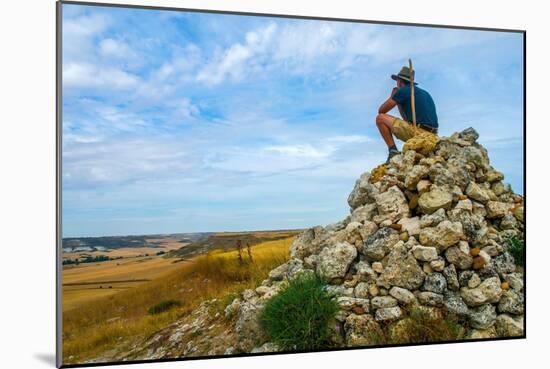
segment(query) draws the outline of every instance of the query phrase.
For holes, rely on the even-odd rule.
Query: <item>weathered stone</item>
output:
[[[291,279],[303,271],[303,262],[299,259],[291,259],[291,260],[270,271],[268,276],[270,280],[275,281],[280,281],[286,278]]]
[[[375,320],[377,321],[384,322],[393,321],[399,319],[402,315],[402,310],[397,306],[393,307],[383,308],[376,310],[375,316]]]
[[[460,287],[456,270],[455,266],[452,264],[444,268],[443,273],[446,279],[448,288],[453,291],[458,291]]]
[[[508,203],[501,202],[495,201],[488,201],[485,207],[487,212],[487,217],[491,219],[494,218],[498,218],[502,217],[508,213],[512,208],[512,205]]]
[[[371,299],[371,301],[372,307],[374,310],[382,308],[387,308],[397,306],[397,300],[394,298],[390,296],[378,296]]]
[[[376,223],[380,223],[385,220],[390,220],[395,222],[404,217],[408,217],[409,211],[408,203],[402,191],[396,186],[391,186],[386,192],[376,195],[375,198],[378,214],[373,219]]]
[[[414,165],[411,170],[408,171],[405,178],[405,186],[410,190],[414,190],[420,180],[428,176],[429,170],[428,166],[420,165]]]
[[[504,275],[504,279],[508,282],[511,288],[518,292],[523,290],[523,286],[524,286],[523,282],[523,278],[521,274],[519,273],[510,273]]]
[[[381,343],[383,336],[383,331],[373,317],[367,314],[359,315],[355,314],[351,314],[345,319],[344,328],[347,346],[352,347],[367,346]]]
[[[475,143],[479,137],[479,135],[475,129],[471,127],[469,127],[458,134],[458,136],[462,139],[471,143]]]
[[[389,294],[399,301],[401,303],[407,305],[413,303],[416,299],[413,293],[406,289],[399,287],[394,286],[390,289]]]
[[[464,199],[466,200],[460,200],[455,207],[455,209],[458,209],[468,211],[472,211],[473,209],[472,201],[468,199]]]
[[[360,206],[357,208],[351,213],[350,222],[357,222],[364,223],[368,221],[371,221],[373,217],[377,214],[377,209],[376,204],[373,203]]]
[[[468,339],[489,339],[497,337],[497,333],[495,328],[494,325],[486,329],[472,329],[470,330],[465,338]]]
[[[370,260],[382,260],[390,251],[395,244],[399,241],[399,237],[398,232],[390,228],[386,227],[387,228],[382,228],[377,231],[372,235],[366,239],[362,250],[363,254]]]
[[[380,262],[373,262],[372,264],[372,268],[375,272],[380,274],[381,273],[383,272],[384,268],[383,264]]]
[[[524,299],[523,294],[516,292],[512,290],[508,290],[503,292],[502,296],[498,305],[498,311],[501,313],[508,313],[516,315],[524,314]]]
[[[415,236],[419,234],[420,232],[420,220],[417,216],[412,218],[404,218],[399,221],[398,224],[402,226],[402,231],[406,231],[407,232],[409,236]]]
[[[505,314],[500,314],[496,319],[495,325],[496,329],[498,335],[504,337],[515,337],[524,335],[524,326],[523,317],[518,317],[514,318],[509,315]]]
[[[371,173],[367,172],[362,174],[355,184],[354,188],[348,197],[348,203],[351,208],[355,209],[365,204],[374,202],[374,196],[379,192],[377,188],[369,181]]]
[[[323,227],[317,226],[305,231],[298,235],[298,236],[293,242],[290,248],[290,258],[296,258],[301,259],[312,254],[317,254],[324,246],[324,241],[328,236],[328,232],[325,231]]]
[[[491,182],[501,181],[504,179],[504,175],[502,173],[495,170],[488,170],[486,174],[486,178],[487,182],[493,183]]]
[[[412,247],[412,252],[414,256],[417,260],[426,261],[430,262],[428,261],[436,260],[438,257],[437,249],[435,247],[431,247],[419,245],[417,245]]]
[[[471,270],[460,271],[458,278],[459,283],[461,287],[467,287],[468,283],[470,279],[475,273],[475,271]]]
[[[357,255],[357,251],[355,247],[345,242],[334,245],[325,247],[320,253],[316,269],[317,274],[323,279],[328,281],[334,278],[344,278],[350,266],[350,265]]]
[[[363,298],[365,299],[369,297],[369,284],[366,282],[361,282],[357,284],[354,289],[354,296],[358,298]]]
[[[479,306],[488,303],[497,303],[500,299],[502,294],[502,290],[500,286],[500,281],[498,277],[493,277],[485,280],[477,287],[473,289],[470,289],[466,287],[461,288],[460,292],[461,296],[468,306]]]
[[[447,219],[445,209],[440,209],[431,214],[423,215],[420,220],[420,224],[421,228],[431,227],[436,226],[443,221]]]
[[[474,273],[468,282],[468,288],[472,289],[477,287],[481,284],[481,280],[479,276],[479,275]]]
[[[500,255],[492,259],[492,263],[497,273],[502,277],[506,274],[513,273],[516,268],[514,258],[509,252],[505,252]]]
[[[396,286],[412,290],[419,288],[423,282],[425,274],[419,266],[413,255],[407,252],[407,249],[402,241],[400,241],[394,246],[387,259],[384,271],[377,279],[377,284],[382,287],[389,288],[392,286]]]
[[[513,208],[513,214],[519,222],[523,223],[524,221],[524,213],[525,213],[523,204],[522,206],[517,206]]]
[[[480,186],[476,183],[474,182],[470,182],[466,189],[466,193],[470,198],[479,202],[484,203],[488,202],[491,198],[491,197],[488,190]]]
[[[444,270],[445,266],[445,259],[441,258],[443,257],[438,257],[437,259],[430,261],[430,266],[434,271],[441,272]]]
[[[473,258],[470,254],[470,250],[467,242],[461,240],[458,245],[448,248],[445,252],[445,256],[448,262],[452,264],[457,268],[462,270],[470,268],[473,262]]]
[[[433,306],[438,307],[443,306],[444,300],[444,296],[441,294],[436,293],[427,291],[424,291],[417,294],[418,301],[423,305],[429,306]]]
[[[361,262],[356,263],[354,267],[355,271],[356,269],[356,273],[360,278],[361,280],[365,281],[374,280],[377,276],[375,272],[368,263],[364,261],[359,261]]]
[[[238,349],[244,352],[249,352],[255,347],[267,340],[267,338],[259,322],[259,315],[263,308],[263,304],[256,304],[246,301],[245,301],[240,304],[237,314],[237,320],[235,324],[235,332],[238,338],[237,345]]]
[[[463,233],[462,224],[458,222],[453,222],[446,220],[440,223],[435,227],[424,228],[420,233],[419,238],[421,244],[426,245],[432,245],[437,247],[440,252],[455,244],[462,239]]]
[[[351,311],[355,308],[358,307],[362,309],[363,313],[368,313],[370,308],[370,304],[369,299],[344,296],[337,298],[337,302],[342,310]]]
[[[434,292],[440,294],[444,293],[447,287],[446,278],[440,273],[435,272],[426,276],[422,288],[425,291]]]
[[[485,304],[474,308],[470,310],[469,317],[469,322],[472,327],[478,329],[486,329],[492,326],[495,322],[497,316],[495,307],[490,304]]]
[[[432,184],[429,180],[421,180],[416,184],[418,185],[416,187],[417,191],[420,195],[428,191],[429,191],[430,188]]]
[[[453,198],[451,193],[443,189],[438,187],[432,186],[430,191],[424,193],[419,197],[418,202],[419,209],[422,213],[427,214],[431,214],[437,210],[441,208],[446,209],[450,208]]]
[[[469,308],[463,300],[459,293],[453,292],[448,291],[444,296],[444,304],[448,312],[452,313],[458,316],[467,316],[469,313]]]

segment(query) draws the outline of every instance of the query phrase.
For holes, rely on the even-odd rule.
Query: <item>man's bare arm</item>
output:
[[[379,114],[384,114],[388,112],[394,108],[397,104],[390,96],[379,108],[378,111]]]
[[[385,114],[394,108],[397,104],[393,99],[393,97],[397,90],[398,89],[394,87],[392,90],[390,97],[379,107],[378,112],[380,114]]]

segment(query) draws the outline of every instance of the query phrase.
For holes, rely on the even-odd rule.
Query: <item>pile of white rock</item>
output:
[[[306,230],[296,238],[290,249],[290,260],[272,271],[267,279],[255,290],[247,290],[226,309],[226,316],[236,316],[237,352],[260,352],[277,350],[262,331],[257,318],[266,301],[278,293],[285,280],[291,279],[304,272],[315,273],[327,284],[327,288],[337,299],[341,307],[334,329],[334,344],[341,346],[362,346],[372,344],[372,334],[386,324],[406,318],[410,307],[429,309],[432,315],[452,313],[462,319],[467,338],[486,338],[523,335],[524,296],[523,271],[509,251],[508,238],[524,239],[524,212],[523,197],[514,193],[509,185],[503,183],[504,175],[491,167],[487,152],[477,141],[478,135],[475,129],[469,128],[449,137],[441,138],[434,150],[426,155],[410,150],[394,157],[388,165],[360,176],[349,196],[350,215],[340,222],[323,227],[319,226]]]

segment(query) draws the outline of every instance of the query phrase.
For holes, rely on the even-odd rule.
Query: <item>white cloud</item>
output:
[[[63,86],[69,88],[75,87],[82,88],[105,88],[118,90],[119,89],[125,90],[134,88],[138,85],[140,81],[138,77],[122,70],[113,67],[103,66],[104,67],[88,63],[64,63],[63,72]]]
[[[197,81],[205,83],[209,85],[215,85],[220,83],[229,77],[235,80],[240,79],[246,72],[246,62],[258,54],[265,51],[277,27],[273,22],[270,25],[257,31],[249,32],[245,35],[245,41],[244,45],[240,43],[234,44],[219,56],[215,57],[213,61],[202,69],[197,76]]]
[[[100,41],[99,46],[99,51],[103,56],[116,58],[121,59],[132,59],[136,57],[136,56],[132,49],[125,43],[121,41],[116,40],[112,38],[107,38]]]

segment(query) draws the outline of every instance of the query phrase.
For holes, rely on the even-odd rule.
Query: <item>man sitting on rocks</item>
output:
[[[389,152],[387,162],[388,163],[393,156],[399,154],[392,135],[403,141],[406,141],[413,137],[416,133],[412,124],[411,95],[411,73],[409,68],[404,66],[398,74],[390,76],[397,82],[397,87],[393,88],[391,95],[380,107],[376,119],[376,124],[384,140],[388,147]],[[424,130],[437,135],[438,121],[435,105],[433,100],[429,93],[414,84],[415,108],[417,126],[419,131]],[[386,114],[397,105],[402,119]],[[414,70],[412,78],[414,79]]]

